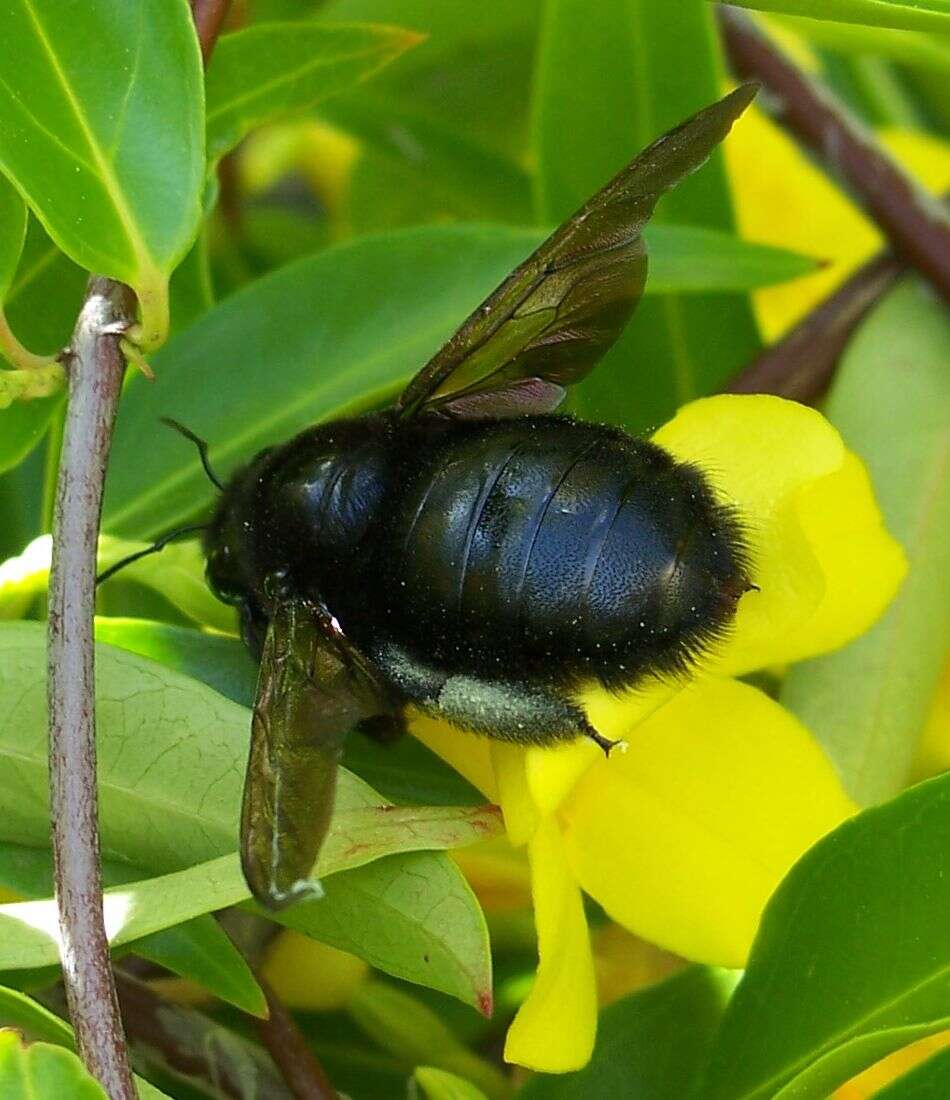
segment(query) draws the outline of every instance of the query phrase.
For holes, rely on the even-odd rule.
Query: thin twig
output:
[[[103,920],[96,769],[93,623],[96,559],[103,488],[113,426],[125,367],[121,336],[137,320],[134,292],[120,283],[94,275],[90,282],[69,350],[63,357],[69,373],[69,396],[57,485],[49,592],[48,669],[50,809],[64,981],[78,1048],[88,1071],[101,1082],[111,1100],[135,1100],[136,1095],[125,1044]],[[209,56],[230,0],[195,0],[197,26],[203,57]]]
[[[257,1021],[262,1040],[282,1074],[285,1081],[296,1100],[341,1100],[313,1052],[300,1032],[293,1018],[259,974],[255,974],[267,1000],[269,1019]]]
[[[119,344],[120,332],[135,322],[135,298],[127,286],[94,276],[77,322],[68,359],[69,395],[54,517],[52,559],[49,587],[48,672],[50,793],[56,890],[62,943],[61,954],[70,1013],[83,1061],[113,1100],[134,1100],[136,1094],[126,1051],[110,965],[108,944],[103,921],[96,776],[93,625],[96,555],[104,476],[125,365]]]
[[[906,266],[887,250],[867,263],[807,315],[776,343],[764,349],[756,359],[731,379],[724,392],[772,394],[811,404],[822,395],[829,385],[840,357],[854,329],[867,312],[893,284]]]
[[[950,217],[940,201],[917,184],[875,141],[872,134],[825,87],[795,66],[744,13],[723,4],[717,8],[731,65],[738,78],[760,80],[767,94],[760,97],[760,104],[816,155],[822,167],[847,189],[885,233],[896,253],[917,270],[950,302]]]
[[[119,969],[117,979],[120,1003],[134,1058],[139,1072],[159,1070],[189,1084],[205,1095],[222,1100],[243,1100],[252,1095],[259,1100],[294,1100],[273,1062],[260,1047],[197,1010],[168,1001],[143,982]]]
[[[207,65],[230,8],[231,0],[191,0],[191,8],[204,64]]]

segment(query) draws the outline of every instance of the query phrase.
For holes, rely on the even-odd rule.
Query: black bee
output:
[[[518,743],[547,744],[588,736],[608,751],[613,745],[590,724],[574,697],[581,684],[596,680],[609,689],[627,688],[652,675],[677,674],[731,623],[739,599],[751,586],[740,518],[717,501],[702,472],[619,430],[553,414],[571,385],[587,374],[622,332],[642,292],[648,266],[641,231],[663,193],[702,164],[755,94],[745,85],[653,143],[511,274],[411,381],[392,410],[314,426],[288,442],[262,452],[225,487],[205,539],[208,581],[217,596],[239,608],[246,640],[262,656],[241,825],[243,869],[255,898],[277,909],[311,892],[310,875],[330,819],[342,740],[355,726],[381,733],[398,730],[408,703],[462,728]]]

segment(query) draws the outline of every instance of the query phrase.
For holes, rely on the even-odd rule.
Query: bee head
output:
[[[269,451],[263,451],[249,465],[236,473],[222,491],[204,539],[207,582],[217,598],[240,609],[243,618],[263,616],[264,596],[262,588],[264,573],[261,558],[260,519],[261,515],[260,494],[264,469]]]

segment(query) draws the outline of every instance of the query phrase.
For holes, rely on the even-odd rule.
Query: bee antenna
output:
[[[168,417],[161,417],[160,421],[194,443],[198,451],[203,468],[207,476],[219,491],[224,491],[224,486],[215,474],[210,464],[208,456],[208,443],[178,421]]]
[[[145,557],[160,551],[168,544],[183,536],[206,530],[210,525],[206,523],[183,527],[168,533],[157,540],[148,547],[127,556],[105,570],[96,577],[96,586],[98,586],[132,563]]]

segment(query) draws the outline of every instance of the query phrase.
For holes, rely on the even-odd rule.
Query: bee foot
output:
[[[586,734],[604,751],[605,757],[609,758],[611,751],[616,748],[621,753],[626,753],[629,747],[627,742],[623,739],[613,740],[608,738],[592,728]]]

